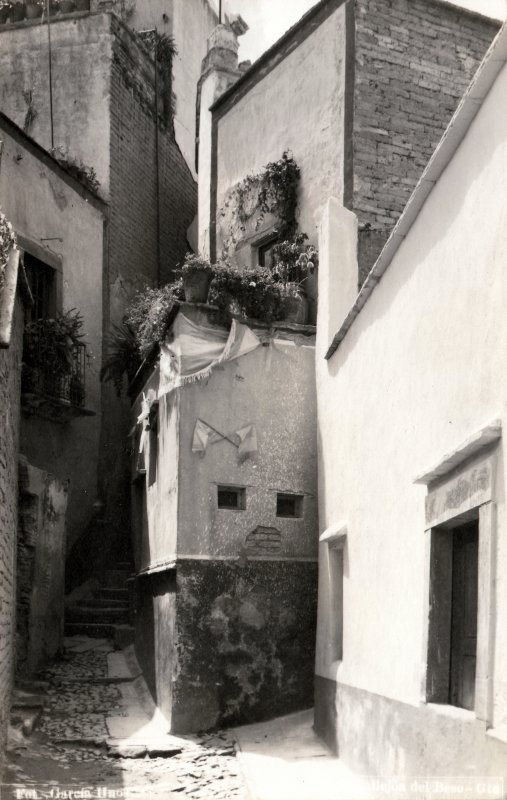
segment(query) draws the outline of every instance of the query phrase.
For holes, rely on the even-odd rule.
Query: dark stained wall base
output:
[[[317,582],[317,563],[252,561],[251,562],[197,561],[179,562],[177,572],[176,627],[175,643],[177,666],[174,675],[172,706],[172,733],[182,733],[266,719],[310,707],[313,703],[314,664]]]
[[[315,675],[315,696],[314,719],[314,727],[317,734],[327,746],[333,754],[338,755],[338,744],[337,721],[336,699],[337,685],[335,681]]]

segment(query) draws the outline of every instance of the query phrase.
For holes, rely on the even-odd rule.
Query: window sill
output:
[[[487,730],[486,735],[491,738],[503,743],[507,743],[507,724],[503,724],[498,726],[498,727]]]
[[[476,716],[475,711],[465,709],[455,706],[445,704],[431,703],[427,703],[426,705],[428,709],[440,715],[450,718],[458,719],[464,721],[476,721]]]

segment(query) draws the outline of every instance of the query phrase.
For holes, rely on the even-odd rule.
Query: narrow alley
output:
[[[236,755],[234,738],[225,733],[175,737],[166,734],[162,720],[155,711],[137,667],[132,647],[116,652],[109,640],[76,636],[65,639],[65,656],[48,667],[29,688],[18,690],[15,696],[5,784],[2,788],[2,799],[33,798],[119,797],[160,798],[182,797],[244,800],[247,796]]]

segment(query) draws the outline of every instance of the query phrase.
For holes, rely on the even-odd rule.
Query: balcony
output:
[[[22,408],[24,413],[29,415],[34,414],[58,423],[65,423],[77,417],[93,416],[94,412],[85,408],[86,386],[87,348],[83,342],[76,341],[67,335],[61,335],[60,320],[38,320],[25,328],[23,349],[22,390]]]

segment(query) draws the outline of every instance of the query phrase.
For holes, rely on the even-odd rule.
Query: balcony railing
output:
[[[22,381],[22,389],[24,410],[60,421],[64,421],[75,416],[90,415],[94,412],[85,410],[87,351],[85,343],[70,343],[65,347],[59,346],[49,337],[41,336],[39,332],[31,333],[25,330]]]

